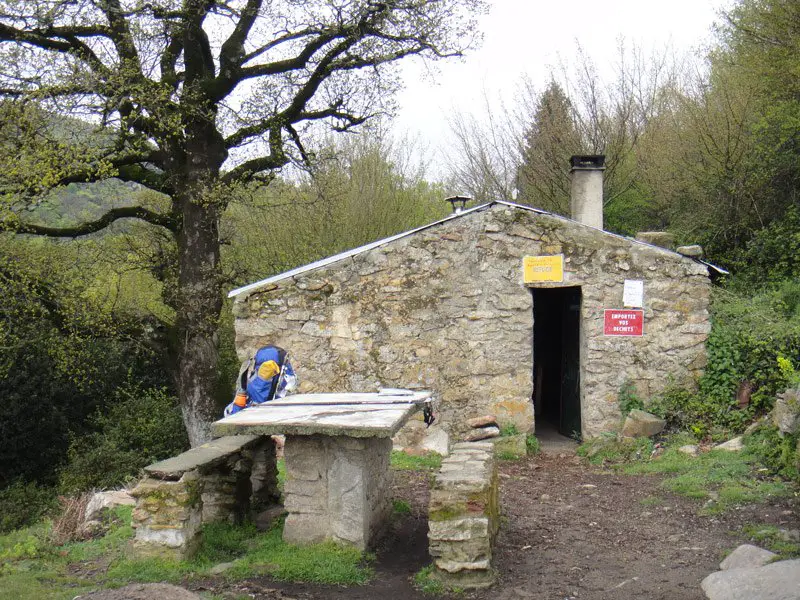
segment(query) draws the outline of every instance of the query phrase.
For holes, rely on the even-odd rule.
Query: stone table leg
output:
[[[284,450],[286,468],[285,507],[288,512],[283,537],[286,542],[297,544],[317,543],[327,539],[352,545],[360,549],[368,548],[383,529],[391,510],[389,496],[391,484],[390,459],[392,443],[390,438],[356,438],[320,435],[302,436],[287,435]]]

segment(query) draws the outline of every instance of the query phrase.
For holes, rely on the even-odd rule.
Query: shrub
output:
[[[26,482],[22,480],[17,480],[0,491],[0,532],[6,532],[30,525],[38,521],[46,514],[55,508],[57,500],[54,488],[46,487],[33,482]]]
[[[59,496],[60,509],[59,515],[53,519],[52,529],[49,537],[53,544],[60,546],[66,543],[80,539],[82,534],[81,527],[84,521],[86,508],[92,494],[88,492],[74,496]]]
[[[526,444],[527,454],[533,456],[538,454],[541,450],[541,445],[539,440],[532,434],[528,434],[526,437]]]
[[[759,428],[752,434],[745,438],[747,451],[755,456],[760,462],[774,473],[791,480],[800,482],[800,449],[798,445],[800,441],[800,433],[781,436],[777,428],[773,426]]]
[[[637,409],[640,410],[644,409],[644,402],[636,393],[635,384],[630,380],[626,380],[621,386],[618,393],[618,402],[621,414],[624,417],[633,410]]]
[[[500,432],[501,436],[506,437],[518,435],[520,433],[517,427],[513,422],[508,424],[504,425],[500,428]]]
[[[666,419],[672,428],[689,430],[698,437],[720,438],[743,429],[755,417],[766,412],[772,408],[776,394],[784,390],[794,379],[795,368],[786,357],[800,356],[800,313],[794,303],[792,290],[800,288],[797,284],[787,283],[748,297],[725,290],[714,290],[712,309],[712,329],[707,342],[708,364],[696,393],[673,385],[651,401],[648,409]],[[738,406],[736,391],[743,382],[750,382],[753,391],[746,406]]]
[[[97,414],[93,420],[98,432],[85,437],[73,439],[68,452],[69,462],[61,473],[60,484],[63,491],[72,493],[94,488],[108,488],[120,485],[148,464],[180,453],[189,446],[177,401],[163,389],[142,389],[129,381],[125,386],[117,390],[107,412]]]

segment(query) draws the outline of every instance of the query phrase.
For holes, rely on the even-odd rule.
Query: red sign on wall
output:
[[[609,336],[643,336],[643,310],[619,309],[606,309],[604,321],[604,335]]]

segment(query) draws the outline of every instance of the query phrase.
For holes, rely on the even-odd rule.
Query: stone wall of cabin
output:
[[[608,234],[563,218],[496,204],[490,208],[459,217],[331,265],[281,282],[236,300],[234,307],[237,351],[243,359],[266,342],[287,348],[301,380],[300,391],[373,391],[380,386],[434,390],[439,397],[441,424],[457,437],[466,430],[465,419],[487,413],[496,414],[501,425],[514,424],[521,432],[532,429],[533,314],[531,290],[522,283],[522,258],[527,255],[565,254],[564,283],[539,284],[543,287],[581,286],[581,410],[584,437],[619,428],[618,389],[629,379],[644,398],[658,392],[671,380],[695,380],[706,364],[705,343],[710,327],[708,309],[710,285],[706,267],[674,253]],[[604,309],[621,308],[624,279],[644,279],[644,337],[603,337]]]

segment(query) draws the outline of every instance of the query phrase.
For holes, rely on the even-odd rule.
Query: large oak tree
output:
[[[208,424],[216,417],[212,395],[218,364],[216,330],[222,303],[219,225],[222,214],[239,185],[266,182],[293,159],[314,160],[303,144],[313,127],[325,126],[346,132],[388,108],[398,80],[391,63],[410,55],[439,58],[458,55],[475,41],[475,15],[484,8],[483,0],[0,0],[0,96],[4,97],[3,112],[14,119],[14,134],[2,140],[4,192],[18,203],[32,200],[53,188],[73,182],[88,182],[113,177],[140,184],[169,197],[169,208],[161,209],[135,204],[113,208],[98,219],[61,229],[28,222],[13,210],[0,220],[4,227],[20,233],[72,238],[97,232],[122,218],[135,218],[169,231],[176,241],[178,284],[172,302],[177,314],[177,382],[185,423],[193,446],[209,438]],[[95,135],[79,144],[64,143],[51,126],[42,126],[41,114],[70,116],[94,127]],[[15,150],[15,144],[40,147],[39,154]]]

